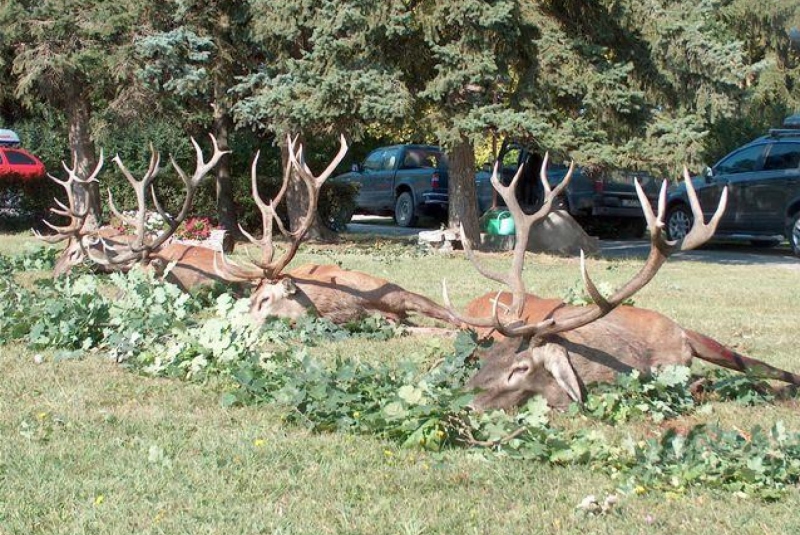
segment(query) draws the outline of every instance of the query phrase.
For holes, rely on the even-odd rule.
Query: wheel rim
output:
[[[668,231],[671,239],[675,240],[684,238],[688,233],[692,223],[691,218],[684,210],[675,210],[670,216],[668,223]]]
[[[800,217],[797,217],[794,222],[791,233],[791,242],[792,247],[795,252],[800,252]]]
[[[411,212],[411,204],[407,196],[404,195],[399,199],[396,211],[397,220],[400,222],[405,222],[409,221]]]

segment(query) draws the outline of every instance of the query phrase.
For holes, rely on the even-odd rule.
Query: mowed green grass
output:
[[[372,437],[343,434],[316,434],[281,421],[281,412],[273,407],[221,408],[216,387],[137,376],[97,355],[56,363],[46,351],[43,364],[36,364],[33,352],[19,345],[0,346],[0,534],[73,533],[123,534],[132,533],[362,533],[367,534],[444,533],[575,533],[800,534],[800,492],[794,491],[777,503],[738,498],[731,494],[698,490],[680,496],[655,493],[625,497],[610,516],[586,517],[574,508],[589,493],[603,497],[614,488],[614,480],[581,467],[556,467],[486,455],[473,450],[452,450],[439,455],[400,448]],[[780,267],[720,265],[678,260],[664,267],[653,283],[636,296],[637,305],[651,308],[750,355],[798,372],[796,312],[800,296],[800,272]],[[333,262],[379,276],[439,300],[441,277],[446,274],[453,299],[459,305],[497,286],[482,280],[462,257],[398,255],[399,247],[376,240],[369,254],[361,245],[300,253],[294,263]],[[687,422],[710,421],[746,429],[783,420],[791,431],[800,431],[796,401],[751,408],[717,402],[711,415],[688,416]],[[359,340],[324,344],[315,353],[356,355],[366,361],[424,354],[425,344],[450,344],[444,339],[402,338],[383,342]],[[577,261],[531,254],[525,274],[532,291],[556,297],[578,280]],[[640,261],[590,262],[595,279],[618,284],[637,270]],[[576,422],[557,415],[556,425],[586,425],[608,434],[656,435],[662,428],[650,422],[638,422],[621,429],[586,420]],[[27,237],[0,237],[0,252],[17,253],[29,246]],[[489,254],[482,259],[495,269],[506,269],[509,256]]]

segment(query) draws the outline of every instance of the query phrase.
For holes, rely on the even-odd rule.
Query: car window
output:
[[[395,167],[399,153],[399,149],[392,149],[384,151],[382,161],[381,170],[393,170]]]
[[[736,152],[718,163],[714,169],[714,174],[732,174],[750,172],[758,169],[760,159],[764,149],[764,145],[756,145],[758,146],[749,147]]]
[[[36,161],[32,159],[32,158],[21,152],[13,150],[7,150],[6,155],[8,163],[18,165],[36,165]]]
[[[363,165],[365,171],[376,171],[380,170],[383,158],[384,152],[383,150],[378,150],[369,154]]]
[[[410,149],[406,151],[403,162],[401,167],[405,169],[414,169],[424,167],[426,167],[425,163],[425,158],[426,156],[424,151],[420,149]]]
[[[800,143],[774,143],[771,147],[764,163],[764,170],[773,170],[796,169],[800,166]]]

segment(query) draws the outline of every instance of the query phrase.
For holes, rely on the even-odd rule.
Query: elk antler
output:
[[[727,187],[723,190],[716,211],[709,222],[705,224],[702,210],[687,169],[684,169],[685,182],[694,220],[691,230],[681,241],[667,241],[664,232],[664,215],[666,207],[667,180],[663,181],[659,197],[656,216],[638,180],[635,181],[636,191],[644,213],[650,237],[651,247],[646,263],[633,278],[607,298],[603,297],[589,276],[583,254],[581,254],[581,274],[586,288],[595,303],[563,317],[550,318],[534,324],[504,324],[498,317],[497,301],[493,307],[493,326],[502,334],[509,337],[533,337],[539,341],[550,335],[572,330],[592,322],[606,315],[650,282],[669,256],[678,251],[685,251],[698,247],[712,237],[727,205]],[[522,266],[515,249],[515,266]],[[521,274],[521,269],[514,272],[517,279]]]
[[[281,188],[276,197],[266,203],[261,198],[257,190],[256,169],[259,153],[256,154],[251,167],[252,194],[262,216],[262,236],[260,240],[255,238],[240,226],[240,229],[250,242],[262,249],[262,261],[251,261],[251,266],[242,266],[231,261],[224,256],[222,266],[217,265],[215,260],[215,270],[218,275],[241,281],[268,279],[275,279],[294,257],[302,240],[313,223],[317,208],[320,190],[325,181],[329,178],[346,154],[348,146],[344,136],[340,136],[340,148],[336,156],[322,173],[315,177],[308,167],[304,158],[302,145],[295,149],[296,138],[287,137],[289,161],[285,169]],[[293,168],[305,185],[308,195],[308,203],[306,213],[299,227],[291,232],[286,229],[276,211],[276,207],[281,201],[287,189]],[[284,237],[289,241],[289,246],[278,259],[273,260],[275,252],[273,241],[273,220]]]
[[[171,164],[186,185],[186,195],[179,213],[176,217],[171,217],[163,208],[158,199],[153,186],[153,182],[159,171],[160,156],[151,144],[151,157],[149,166],[141,180],[137,180],[125,166],[117,154],[113,160],[135,191],[138,208],[135,217],[128,217],[116,208],[111,191],[108,192],[109,206],[112,212],[122,220],[135,227],[136,237],[131,243],[120,247],[112,246],[101,239],[103,246],[103,253],[92,252],[87,255],[95,262],[102,265],[110,265],[129,266],[136,262],[147,262],[174,233],[187,216],[192,204],[194,196],[200,183],[226,153],[231,151],[221,151],[214,136],[210,135],[213,147],[213,154],[207,163],[204,159],[204,155],[198,143],[191,137],[191,142],[195,149],[197,162],[194,174],[190,178],[171,156]],[[168,228],[159,233],[155,238],[148,238],[146,233],[147,205],[148,190],[152,198],[155,208],[167,224]]]
[[[471,245],[465,234],[462,226],[461,231],[462,241],[466,253],[470,261],[482,276],[506,285],[512,290],[513,299],[509,311],[518,317],[522,312],[526,291],[524,283],[521,276],[530,232],[533,227],[546,219],[552,210],[554,201],[569,184],[574,171],[574,162],[572,162],[566,174],[555,188],[551,188],[547,175],[547,168],[550,154],[546,153],[540,170],[540,178],[545,194],[541,207],[534,214],[525,214],[522,209],[516,196],[516,188],[525,166],[521,165],[508,186],[502,184],[499,177],[499,162],[495,163],[491,179],[491,183],[502,198],[512,216],[515,226],[515,242],[512,265],[506,275],[488,270],[477,261]],[[459,321],[478,327],[494,327],[496,322],[492,319],[462,316],[453,308],[448,295],[446,284],[443,280],[443,298],[446,306]],[[499,295],[494,301],[496,309],[499,302]]]
[[[51,236],[43,235],[34,229],[36,237],[48,243],[56,243],[70,239],[81,240],[83,236],[87,234],[84,230],[84,225],[90,210],[90,204],[86,198],[79,203],[75,197],[76,193],[75,189],[76,185],[84,186],[97,181],[96,178],[104,165],[104,157],[102,149],[97,164],[88,178],[82,179],[77,174],[76,156],[73,160],[73,168],[68,167],[66,163],[62,161],[62,165],[69,177],[65,180],[61,180],[48,173],[49,178],[65,189],[67,197],[67,205],[57,199],[53,199],[59,208],[50,208],[51,213],[70,218],[70,224],[62,226],[55,225],[46,220],[42,220],[44,224],[57,233]],[[78,205],[83,204],[83,209]],[[87,195],[84,187],[84,195]]]

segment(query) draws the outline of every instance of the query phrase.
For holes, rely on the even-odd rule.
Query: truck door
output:
[[[396,164],[398,148],[389,147],[376,149],[368,155],[363,164],[361,172],[357,178],[360,187],[358,201],[358,206],[366,210],[373,211],[392,209],[394,201],[392,190],[394,175],[394,171]]]

